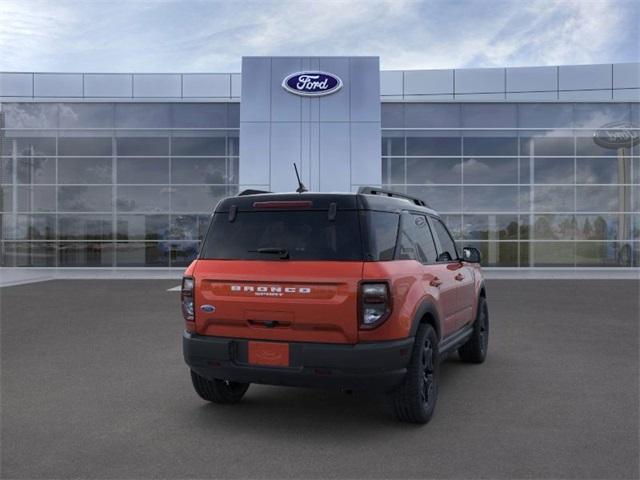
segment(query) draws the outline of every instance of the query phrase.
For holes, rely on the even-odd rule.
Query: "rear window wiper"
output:
[[[275,254],[280,255],[281,260],[282,259],[289,259],[289,254],[288,250],[284,248],[274,247],[267,247],[263,248],[260,248],[256,250],[249,250],[249,252],[254,253],[258,253]]]

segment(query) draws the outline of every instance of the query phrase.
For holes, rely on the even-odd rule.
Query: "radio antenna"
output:
[[[299,185],[297,189],[296,190],[297,193],[301,193],[309,191],[308,190],[302,182],[300,178],[296,163],[294,162],[293,164],[295,171],[297,179]]]

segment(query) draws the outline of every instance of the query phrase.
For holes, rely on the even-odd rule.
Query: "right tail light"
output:
[[[388,283],[384,282],[376,282],[374,283],[363,283],[360,285],[359,298],[360,329],[374,329],[387,320],[391,312],[391,300]]]
[[[191,277],[183,277],[182,281],[181,294],[181,303],[182,313],[185,320],[186,321],[194,322],[194,286],[195,280]]]

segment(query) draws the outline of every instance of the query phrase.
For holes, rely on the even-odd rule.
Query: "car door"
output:
[[[455,331],[457,327],[457,315],[458,311],[457,304],[456,282],[454,278],[454,272],[450,270],[446,264],[436,262],[437,256],[436,246],[426,216],[422,214],[406,212],[402,214],[399,240],[398,259],[413,259],[421,263],[423,273],[422,282],[425,293],[436,299],[441,316],[441,323],[442,335],[446,336]]]
[[[460,328],[472,321],[472,317],[474,304],[474,271],[460,260],[453,238],[444,223],[438,218],[430,217],[429,220],[436,243],[438,254],[437,259],[438,263],[444,264],[453,277],[454,283],[453,287],[456,293],[456,306],[455,321],[456,329]]]

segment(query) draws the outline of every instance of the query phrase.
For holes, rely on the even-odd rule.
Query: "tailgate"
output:
[[[358,332],[357,309],[357,288],[362,276],[363,263],[358,261],[309,261],[199,260],[196,265],[195,312],[197,334],[205,335],[296,342],[357,343]]]

